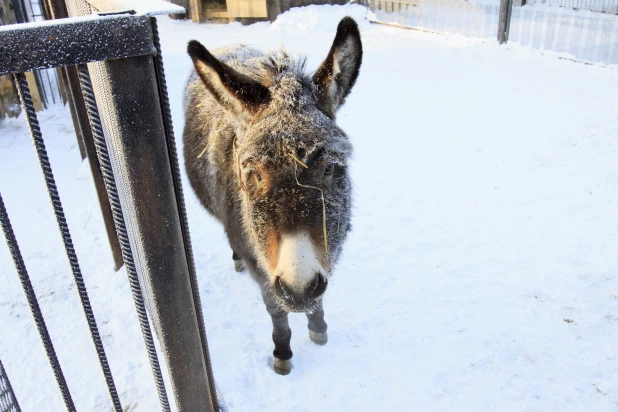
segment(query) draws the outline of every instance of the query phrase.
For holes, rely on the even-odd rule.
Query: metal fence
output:
[[[1,361],[0,362],[0,412],[21,412],[19,405],[12,388],[9,379]]]
[[[150,1],[144,10],[130,2],[101,0],[67,0],[48,0],[49,13],[55,20],[32,24],[21,24],[0,27],[0,75],[11,74],[14,78],[74,279],[76,287],[105,379],[113,409],[119,412],[123,409],[98,329],[60,198],[24,72],[31,70],[62,67],[68,75],[72,106],[77,117],[78,135],[86,147],[95,183],[100,180],[108,208],[103,210],[113,224],[120,246],[162,410],[199,411],[219,410],[221,406],[214,383],[193,259],[156,21],[152,15],[184,12],[182,8],[161,1]],[[51,340],[5,207],[0,194],[0,222],[28,303],[67,410],[76,410]],[[152,321],[168,369],[162,372],[151,328]],[[165,388],[163,373],[168,373],[171,388]]]
[[[456,33],[471,37],[486,38],[497,38],[501,43],[506,40],[539,49],[567,53],[573,58],[584,61],[618,65],[618,0],[536,0],[532,2],[524,0],[363,0],[362,3],[370,8],[375,15],[376,22],[396,24],[412,28],[448,33]],[[503,14],[501,23],[501,9]]]
[[[400,1],[384,0],[368,0],[366,4],[375,14],[378,22],[394,23],[403,26],[425,30],[440,32],[459,33],[469,36],[482,38],[495,37],[498,30],[498,19],[500,4],[498,0],[481,3],[459,0],[404,0]]]
[[[43,9],[39,0],[5,0],[5,13],[1,13],[0,20],[0,25],[4,25],[18,23],[37,22],[45,20],[45,14]],[[41,69],[33,72],[42,107],[46,108],[51,104],[64,103],[65,99],[62,93],[60,81],[55,69]]]
[[[614,14],[618,13],[618,0],[525,0],[522,4],[545,4],[551,6],[556,6],[579,10],[587,10],[597,12]]]
[[[521,0],[514,0],[511,19],[509,40],[525,45],[530,45],[538,49],[565,52],[580,60],[610,64],[618,64],[618,15],[616,15],[616,4],[612,5],[614,14],[597,12],[569,7],[561,7],[538,4],[521,4]],[[587,6],[594,7],[594,3]]]

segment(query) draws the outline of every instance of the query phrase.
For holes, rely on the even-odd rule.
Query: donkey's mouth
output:
[[[320,299],[314,299],[306,300],[302,302],[295,302],[291,299],[284,299],[277,297],[275,299],[279,307],[286,312],[291,313],[311,313],[319,307],[320,303]]]

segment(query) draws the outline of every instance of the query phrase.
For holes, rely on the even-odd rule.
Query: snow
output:
[[[561,55],[512,44],[504,46],[456,35],[440,35],[367,24],[361,6],[312,6],[287,12],[274,24],[198,25],[161,16],[159,24],[176,134],[181,136],[183,87],[191,67],[184,48],[189,39],[198,39],[208,48],[243,42],[265,50],[278,48],[282,41],[293,54],[308,54],[308,67],[315,69],[329,50],[339,17],[349,13],[360,20],[365,54],[360,76],[337,120],[355,145],[355,156],[350,162],[356,202],[351,233],[324,300],[330,340],[324,348],[310,342],[303,314],[290,314],[294,355],[291,375],[283,377],[272,372],[271,324],[257,287],[247,274],[236,274],[222,227],[202,209],[186,181],[186,198],[214,373],[231,411],[344,410],[523,410],[616,411],[618,403],[618,219],[615,211],[618,198],[618,78],[615,66],[586,65],[562,59]],[[24,122],[22,118],[0,122],[0,188],[78,410],[111,410],[105,388]],[[87,163],[81,163],[67,108],[55,106],[39,115],[73,238],[123,405],[133,411],[157,411],[158,404],[124,269],[115,274]],[[62,410],[62,404],[6,247],[0,246],[0,356],[23,410]]]
[[[173,14],[184,14],[186,11],[184,7],[175,4],[171,2],[160,0],[96,0],[96,9],[105,12],[111,12],[121,10],[133,10],[138,14],[144,14],[152,16],[156,15]]]
[[[355,19],[359,25],[360,30],[370,28],[370,23],[366,18],[368,13],[372,13],[367,8],[356,5],[351,5],[344,7],[333,5],[325,5],[318,7],[309,7],[293,8],[286,12],[270,25],[270,30],[282,34],[332,34],[343,17],[349,16]]]

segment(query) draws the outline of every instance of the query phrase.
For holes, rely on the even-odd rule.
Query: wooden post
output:
[[[201,0],[190,0],[190,16],[193,22],[199,23],[203,21],[204,18],[203,13]]]
[[[0,24],[13,24],[17,23],[16,17],[12,6],[9,0],[0,0]]]
[[[17,117],[21,111],[21,104],[14,85],[12,76],[0,76],[0,119],[8,115],[10,117]],[[19,22],[14,11],[12,3],[8,0],[0,0],[0,23],[11,24],[16,24]],[[40,93],[39,86],[35,78],[34,73],[28,72],[26,76],[34,104],[36,112],[43,110],[43,104]]]
[[[229,18],[268,18],[268,13],[266,0],[227,0],[227,10]]]
[[[3,119],[7,116],[11,118],[14,117],[18,117],[21,112],[21,107],[19,98],[11,75],[0,76],[0,119]]]
[[[33,72],[26,72],[26,77],[35,109],[37,112],[43,110],[43,106],[38,86]]]
[[[11,75],[0,76],[0,119],[7,117],[17,117],[21,111],[21,104]],[[7,0],[0,0],[0,24],[16,24],[16,18],[10,2]]]
[[[497,38],[499,44],[507,43],[509,32],[511,15],[512,13],[513,0],[501,0],[500,5],[499,18]]]

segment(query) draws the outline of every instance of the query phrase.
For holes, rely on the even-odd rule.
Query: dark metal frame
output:
[[[62,90],[59,78],[57,72],[52,72],[52,76],[47,70],[37,71],[33,72],[34,76],[41,99],[41,103],[45,110],[50,103],[55,104],[57,98],[66,104],[66,99],[62,94]],[[33,5],[33,0],[9,0],[13,8],[15,18],[17,23],[24,23],[37,21],[41,21],[49,18],[44,16],[47,13],[45,0],[35,0],[39,4],[40,12],[44,14],[35,13]],[[58,93],[54,93],[53,84],[56,84],[58,88]],[[80,150],[83,148],[80,145]]]
[[[0,73],[17,73],[39,68],[79,65],[80,83],[94,141],[132,289],[161,400],[162,410],[169,410],[162,380],[157,374],[158,362],[144,308],[143,294],[160,341],[167,365],[176,406],[179,411],[210,411],[218,409],[218,404],[202,316],[174,139],[155,19],[149,15],[124,10],[117,14],[105,9],[106,15],[80,17],[0,28],[0,44],[12,46],[0,48]],[[89,14],[94,8],[93,1],[69,0],[66,5],[73,14]]]
[[[87,18],[72,18],[0,27],[0,75],[46,68],[74,65],[111,59],[119,59],[147,55],[153,56],[157,53],[152,40],[152,30],[149,16],[112,15],[110,16],[94,16]]]
[[[1,361],[0,362],[0,412],[21,412],[21,409],[17,400],[9,379]]]

